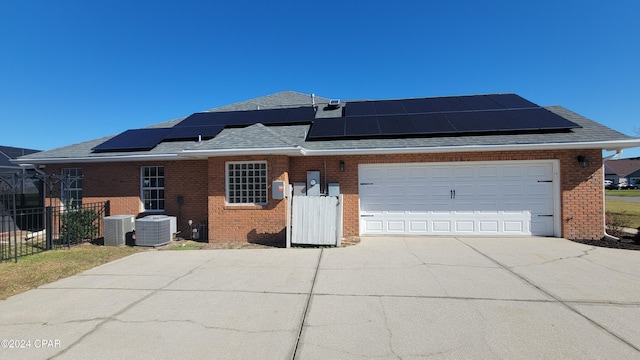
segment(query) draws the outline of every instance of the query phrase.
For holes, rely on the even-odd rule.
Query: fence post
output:
[[[46,235],[46,250],[51,250],[52,248],[52,235],[53,231],[52,220],[52,208],[53,207],[49,206],[45,208],[46,223],[45,227]]]

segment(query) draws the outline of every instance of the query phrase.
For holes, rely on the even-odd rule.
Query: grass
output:
[[[640,203],[636,202],[632,202],[621,200],[606,199],[606,211],[619,215],[626,227],[636,228],[640,227]],[[628,190],[631,191],[640,191],[640,190]]]
[[[636,189],[632,190],[605,190],[605,195],[608,196],[612,196],[633,197],[640,197],[640,189]]]
[[[84,244],[67,249],[53,250],[19,258],[17,263],[8,262],[0,263],[0,301],[11,296],[66,277],[73,275],[100,265],[144,250],[130,247],[109,247]]]

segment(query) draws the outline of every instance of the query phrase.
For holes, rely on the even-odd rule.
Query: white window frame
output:
[[[83,195],[82,180],[83,177],[82,172],[82,168],[62,168],[61,171],[62,178],[61,185],[61,194],[60,198],[63,205],[65,208],[68,204],[70,208],[74,208],[81,207]],[[68,194],[70,198],[66,198]]]
[[[254,205],[258,205],[263,206],[268,204],[268,180],[267,161],[231,161],[225,163],[225,196],[226,204],[231,206]]]
[[[141,166],[140,171],[140,195],[142,210],[145,212],[165,212],[165,171],[164,166]],[[145,170],[149,169],[149,175],[146,175]],[[161,176],[159,169],[161,169]]]

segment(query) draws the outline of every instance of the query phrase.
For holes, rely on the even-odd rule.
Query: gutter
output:
[[[178,154],[155,154],[151,155],[127,155],[105,156],[83,157],[63,157],[41,158],[13,159],[10,161],[20,165],[37,164],[73,163],[94,163],[105,162],[128,161],[153,160],[174,160],[178,158]]]
[[[628,140],[589,142],[557,143],[533,144],[484,145],[472,145],[429,147],[373,148],[333,149],[309,149],[301,148],[301,154],[305,156],[340,155],[400,154],[413,153],[441,153],[464,152],[508,151],[543,150],[572,149],[616,149],[621,151],[622,148],[640,147],[640,139],[632,139]]]
[[[177,160],[187,158],[202,158],[224,156],[264,155],[315,156],[350,155],[382,155],[416,153],[441,153],[503,151],[549,150],[568,149],[600,149],[620,151],[624,148],[640,147],[640,139],[627,139],[629,140],[585,142],[531,144],[481,145],[440,146],[424,147],[401,147],[383,148],[379,147],[365,148],[319,149],[308,149],[297,145],[289,147],[272,147],[225,149],[207,149],[183,150],[176,153],[132,155],[95,156],[39,158],[11,159],[11,163],[22,164],[86,163],[91,163],[125,161],[146,161]]]

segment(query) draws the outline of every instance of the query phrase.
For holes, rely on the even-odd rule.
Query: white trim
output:
[[[94,157],[66,157],[42,158],[16,159],[12,160],[13,163],[22,164],[44,164],[67,163],[93,163],[106,162],[129,161],[152,161],[171,160],[175,160],[180,156],[177,154],[150,154],[145,155],[126,155],[116,156]]]
[[[192,159],[202,159],[210,157],[227,156],[268,155],[309,156],[338,155],[378,155],[420,153],[482,152],[548,150],[577,149],[602,149],[608,151],[617,151],[627,148],[640,147],[640,139],[629,139],[629,140],[581,142],[530,144],[485,145],[438,146],[428,147],[353,148],[331,149],[308,149],[298,146],[286,147],[237,149],[182,150],[174,154],[156,154],[78,157],[74,157],[14,159],[10,161],[17,164],[85,163],[113,162],[122,161],[150,161]]]
[[[615,142],[588,142],[529,144],[489,145],[472,145],[429,147],[377,148],[332,149],[315,150],[303,149],[301,151],[302,155],[307,156],[336,155],[361,155],[384,154],[428,153],[476,152],[497,151],[516,151],[539,150],[578,149],[592,149],[617,150],[625,148],[640,147],[640,139],[634,139],[632,140],[623,140]]]

